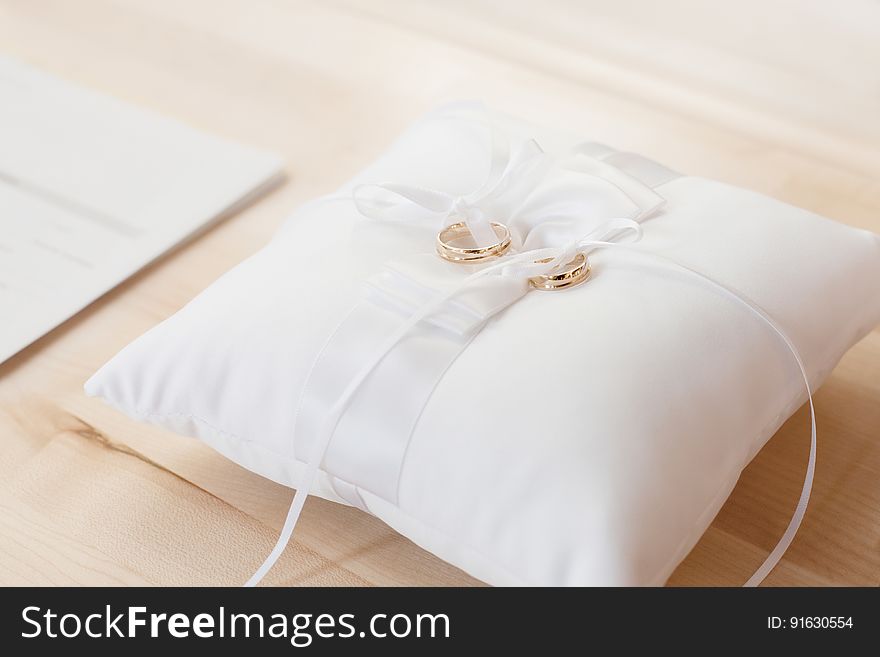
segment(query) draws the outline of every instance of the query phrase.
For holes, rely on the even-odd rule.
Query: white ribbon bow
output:
[[[583,177],[602,181],[612,195],[621,194],[634,206],[630,218],[641,221],[657,211],[665,200],[650,187],[620,169],[589,155],[584,144],[578,144],[562,156],[553,156],[545,152],[535,140],[525,140],[514,148],[506,137],[490,124],[490,164],[486,179],[477,189],[463,196],[415,185],[396,183],[373,183],[357,185],[352,192],[352,199],[357,210],[366,218],[386,222],[426,223],[437,232],[454,222],[464,222],[478,247],[485,248],[497,242],[497,236],[491,225],[491,221],[501,221],[511,230],[515,248],[524,247],[525,237],[520,235],[515,224],[527,214],[529,225],[541,227],[560,225],[578,226],[595,213],[596,193],[584,190]],[[572,183],[560,202],[559,189],[542,196],[534,194],[553,171],[573,174]]]
[[[518,209],[549,172],[555,161],[544,152],[534,140],[525,141],[511,156],[509,143],[493,138],[489,171],[485,182],[473,192],[460,196],[419,186],[394,183],[361,184],[353,189],[352,196],[356,208],[363,216],[380,221],[398,221],[429,222],[438,231],[453,222],[464,222],[480,248],[496,243],[497,237],[490,223],[493,216],[509,216]]]

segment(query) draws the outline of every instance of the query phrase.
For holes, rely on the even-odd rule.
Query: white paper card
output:
[[[281,180],[281,160],[278,156],[242,146],[203,133],[146,110],[52,77],[14,60],[0,57],[0,363],[16,353],[182,240],[248,202]]]

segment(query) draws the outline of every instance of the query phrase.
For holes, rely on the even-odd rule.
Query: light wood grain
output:
[[[195,441],[137,424],[83,395],[82,382],[126,343],[183,305],[219,275],[262,246],[293,206],[332,189],[374,158],[406,123],[440,101],[470,96],[532,119],[574,129],[609,144],[646,153],[678,169],[749,187],[860,227],[880,231],[879,6],[866,0],[818,2],[598,2],[501,3],[488,0],[335,2],[295,1],[0,0],[0,50],[68,78],[163,112],[203,129],[285,154],[290,181],[271,196],[147,269],[0,367],[0,584],[236,584],[245,580],[272,545],[290,498],[290,491],[241,469]],[[848,354],[816,397],[820,437],[814,496],[802,530],[780,566],[767,584],[880,584],[880,332],[875,331]],[[757,456],[705,536],[673,576],[671,584],[739,584],[747,578],[782,533],[797,499],[807,454],[809,419],[802,408]],[[271,584],[478,584],[470,577],[435,558],[360,511],[310,500],[291,546],[266,581]]]

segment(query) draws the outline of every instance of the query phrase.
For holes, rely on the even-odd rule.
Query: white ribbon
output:
[[[466,277],[451,289],[431,300],[409,316],[387,339],[351,380],[329,411],[308,455],[306,471],[298,486],[276,545],[245,586],[255,586],[268,572],[283,552],[292,535],[308,495],[312,489],[335,430],[353,397],[363,383],[397,344],[415,327],[479,278],[495,275],[526,279],[551,272],[570,261],[580,252],[586,255],[599,248],[629,248],[643,236],[640,221],[659,208],[663,201],[652,189],[618,170],[610,172],[605,164],[587,159],[586,166],[573,168],[582,173],[608,181],[632,200],[636,208],[635,218],[623,217],[608,220],[581,237],[561,247],[537,248],[506,256]],[[438,230],[449,223],[452,217],[467,224],[478,244],[492,243],[497,239],[488,222],[490,217],[510,217],[558,162],[546,155],[534,141],[526,142],[513,157],[493,138],[490,171],[485,183],[475,192],[462,197],[420,187],[396,184],[361,185],[354,190],[352,199],[363,216],[383,221],[432,221]],[[693,269],[660,255],[636,250],[641,255],[687,272],[716,289],[759,319],[781,339],[792,355],[801,373],[807,394],[811,418],[811,447],[806,474],[797,507],[783,536],[745,586],[757,586],[779,562],[794,538],[802,522],[809,501],[815,469],[817,436],[814,405],[807,372],[797,348],[781,327],[758,306],[740,293]],[[584,201],[570,204],[564,209],[549,206],[537,212],[542,222],[580,218],[585,209]],[[504,215],[495,214],[499,203],[508,207]],[[571,164],[571,156],[561,161]]]
[[[658,254],[638,251],[642,255],[667,264],[695,276],[750,312],[767,326],[780,338],[791,354],[796,363],[804,383],[810,413],[811,431],[809,456],[802,488],[796,508],[783,535],[759,567],[743,586],[748,587],[756,587],[761,583],[780,561],[795,537],[801,525],[807,509],[812,489],[816,463],[817,443],[817,431],[815,411],[811,387],[805,365],[794,343],[784,330],[762,309],[743,294],[730,288],[708,276],[698,271]]]
[[[365,217],[382,221],[401,221],[430,222],[437,232],[453,222],[465,222],[479,248],[497,243],[497,237],[490,223],[493,216],[510,216],[537,187],[553,165],[553,161],[534,140],[525,141],[512,155],[509,142],[498,138],[492,129],[490,148],[491,154],[488,174],[483,184],[473,192],[460,196],[419,186],[394,183],[363,184],[354,188],[352,196],[356,208]]]
[[[526,140],[512,150],[510,143],[490,124],[490,163],[486,180],[473,192],[460,196],[420,186],[395,183],[372,183],[355,186],[351,197],[357,210],[365,217],[384,222],[426,223],[437,232],[454,222],[465,222],[478,247],[487,247],[498,241],[490,222],[503,218],[509,229],[514,229],[519,216],[527,216],[530,225],[547,226],[581,222],[593,214],[595,198],[582,192],[582,186],[572,185],[573,196],[560,203],[555,194],[534,195],[551,171],[563,171],[600,180],[629,200],[634,206],[633,218],[639,222],[657,211],[665,201],[652,188],[614,166],[588,155],[583,145],[579,144],[561,157],[554,157],[544,152],[535,140]],[[523,247],[522,240],[513,247]]]

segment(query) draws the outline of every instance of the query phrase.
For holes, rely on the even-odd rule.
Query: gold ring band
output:
[[[542,290],[554,290],[563,289],[574,286],[586,280],[590,277],[591,269],[589,261],[585,254],[580,252],[568,263],[558,268],[554,272],[533,277],[528,280],[535,289]],[[550,262],[553,258],[546,258],[535,262],[543,263]]]
[[[457,222],[448,226],[438,233],[436,240],[437,253],[445,259],[453,262],[470,264],[482,262],[504,253],[511,246],[511,238],[508,228],[503,224],[496,222],[490,224],[499,241],[486,247],[466,246],[468,247],[455,246],[454,242],[473,237],[464,222]]]

